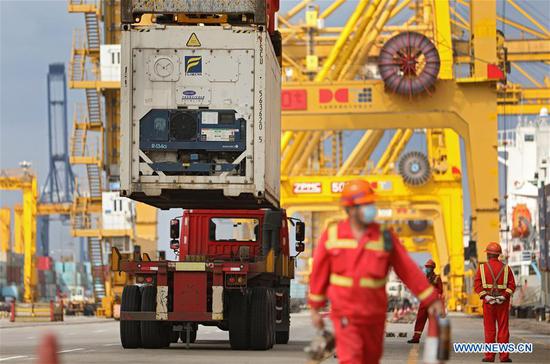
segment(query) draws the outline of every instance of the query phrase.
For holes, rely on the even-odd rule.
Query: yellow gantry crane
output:
[[[24,254],[24,274],[23,278],[24,290],[24,302],[31,302],[35,300],[36,296],[36,287],[37,279],[34,259],[36,250],[36,223],[38,194],[36,176],[29,168],[30,164],[22,164],[23,168],[17,169],[8,169],[0,171],[0,190],[22,191],[22,209],[17,209],[15,215],[15,231],[16,235],[15,240],[14,252]],[[2,209],[2,230],[3,234],[2,251],[9,251],[9,228],[10,218],[5,218],[10,215],[9,209]],[[22,234],[23,244],[21,247],[21,235],[18,234]]]
[[[23,300],[28,303],[37,300],[36,291],[37,278],[35,265],[36,243],[36,228],[37,216],[55,214],[69,214],[70,204],[38,204],[37,178],[35,174],[30,168],[30,163],[21,162],[22,168],[0,170],[0,190],[20,191],[22,195],[22,204],[17,204],[13,207],[14,219],[14,235],[13,244],[11,244],[11,208],[5,207],[0,209],[0,252],[11,252],[24,255],[23,279],[24,287],[24,293]]]
[[[7,207],[2,207],[0,210],[0,252],[4,253],[11,250],[11,209]]]
[[[365,132],[346,160],[342,160],[342,142],[341,133],[334,133],[339,123],[329,122],[330,126],[319,128],[309,136],[306,132],[286,133],[283,139],[283,173],[282,200],[284,206],[299,210],[319,211],[336,210],[339,193],[345,181],[360,176],[369,180],[377,189],[382,200],[380,204],[384,219],[396,226],[408,249],[412,251],[430,251],[436,260],[445,267],[453,259],[453,266],[458,266],[449,277],[449,289],[452,293],[448,304],[454,308],[459,305],[462,294],[462,276],[460,272],[463,266],[462,249],[447,243],[458,238],[462,241],[462,213],[461,199],[462,195],[458,138],[453,132],[440,129],[426,131],[426,137],[429,142],[428,153],[435,173],[432,181],[422,188],[412,188],[404,183],[400,175],[388,175],[413,133],[411,129],[397,130],[377,164],[371,167],[367,163],[371,155],[382,139],[383,130],[372,129]],[[311,95],[319,94],[318,100],[309,99],[310,90],[302,89],[308,105],[321,104],[330,118],[339,108],[350,106],[357,108],[370,107],[373,97],[371,87],[355,87],[359,90],[355,104],[347,106],[352,83],[360,64],[365,63],[370,50],[393,12],[398,13],[403,6],[398,7],[398,1],[362,1],[356,8],[334,43],[315,78],[315,85],[328,78],[335,87],[312,90]],[[323,139],[322,130],[332,138],[332,157],[328,163],[320,159],[324,158],[323,145],[315,143]],[[318,25],[316,9],[311,7],[305,15],[313,26]],[[432,221],[432,227],[424,226],[422,231],[414,232],[419,226],[406,223],[416,221]],[[450,203],[461,206],[453,210],[445,207]],[[435,186],[440,186],[438,195],[433,193]],[[333,95],[333,99],[327,98],[322,95]],[[452,223],[457,229],[447,228]],[[321,18],[327,15],[326,11],[321,14]],[[295,91],[286,94],[292,97]]]
[[[375,183],[382,200],[383,219],[388,220],[400,230],[407,247],[413,251],[431,251],[441,267],[447,267],[449,308],[476,310],[476,295],[464,295],[464,269],[461,171],[463,162],[467,165],[472,206],[473,236],[480,253],[487,242],[498,239],[499,218],[496,141],[497,113],[539,113],[540,107],[548,104],[548,91],[543,89],[524,89],[514,85],[497,85],[495,71],[504,69],[507,61],[547,60],[549,46],[546,28],[537,40],[505,40],[497,35],[495,1],[459,3],[469,20],[457,19],[454,4],[447,1],[409,1],[359,1],[344,27],[323,27],[324,21],[346,1],[335,1],[321,11],[310,1],[302,1],[279,19],[283,41],[283,67],[287,82],[283,94],[283,128],[285,132],[282,142],[282,201],[285,206],[299,211],[334,212],[342,182],[360,176]],[[440,60],[439,78],[431,95],[404,97],[388,92],[388,86],[376,77],[377,59],[384,44],[398,33],[411,31],[425,35],[436,45]],[[424,130],[433,178],[422,186],[408,186],[393,169],[414,128]],[[342,160],[342,135],[338,130],[366,130],[346,160]],[[369,165],[369,159],[382,137],[384,129],[398,129],[376,165]],[[432,220],[432,228],[410,234],[404,221]],[[305,9],[305,22],[293,25],[290,19]],[[465,142],[466,161],[460,161],[459,134]],[[542,49],[536,59],[528,49],[536,44]],[[405,19],[400,26],[393,21],[398,17]],[[466,27],[457,27],[457,20]],[[460,66],[467,70],[460,75]],[[417,241],[429,241],[424,246]],[[468,33],[463,38],[459,32]]]
[[[69,87],[85,90],[86,104],[76,106],[70,149],[70,164],[85,166],[87,178],[87,192],[75,197],[71,211],[72,231],[74,236],[85,237],[88,242],[88,252],[92,266],[94,282],[94,294],[97,300],[102,300],[102,308],[98,314],[112,316],[112,308],[116,296],[120,296],[127,277],[117,276],[114,282],[112,275],[106,272],[105,252],[110,250],[110,246],[116,246],[122,251],[130,255],[133,244],[140,244],[143,251],[151,255],[156,252],[157,234],[157,209],[140,203],[136,204],[135,226],[131,229],[120,230],[106,229],[102,223],[102,194],[117,186],[118,182],[120,115],[120,81],[113,77],[107,78],[101,75],[101,59],[102,45],[115,46],[104,50],[110,52],[107,58],[112,60],[112,66],[120,63],[120,50],[115,47],[120,43],[120,1],[68,0],[68,12],[73,13],[80,13],[84,15],[85,29],[74,31],[69,68]]]

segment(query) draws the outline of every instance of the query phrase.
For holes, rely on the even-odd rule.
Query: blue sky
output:
[[[44,183],[48,170],[48,160],[46,78],[49,64],[55,62],[68,63],[73,30],[84,27],[84,17],[80,14],[68,14],[67,9],[67,1],[14,1],[0,0],[0,168],[16,168],[21,160],[30,161],[33,168],[37,173],[40,184]],[[550,1],[529,0],[528,9],[532,10],[539,22],[548,25],[550,10]],[[71,237],[62,231],[57,223],[52,226],[51,240],[53,249],[70,249]],[[168,237],[168,220],[177,211],[160,211],[159,246],[167,247]],[[342,23],[358,1],[348,1],[326,25],[338,25]],[[72,126],[72,114],[74,102],[82,102],[84,92],[80,90],[69,90],[69,126]],[[11,206],[20,200],[19,194],[11,192],[0,192],[0,206]],[[530,69],[535,75],[550,74],[548,67],[539,65]],[[282,14],[297,2],[282,0]],[[507,17],[519,17],[512,7],[506,6]],[[520,75],[513,73],[512,77],[515,81],[530,84]],[[423,142],[416,137],[411,143],[410,147],[421,147]],[[506,31],[511,36],[519,36],[509,26]],[[324,9],[330,1],[316,1]],[[502,0],[498,0],[497,8],[502,12]]]

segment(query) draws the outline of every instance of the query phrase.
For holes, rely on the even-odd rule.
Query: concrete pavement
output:
[[[303,349],[314,334],[314,330],[310,327],[308,313],[293,314],[292,321],[291,342],[287,345],[276,345],[274,349],[266,352],[254,351],[233,351],[229,348],[227,332],[223,332],[213,327],[200,327],[196,344],[193,344],[189,350],[182,343],[172,344],[169,349],[153,350],[140,349],[126,350],[121,348],[119,340],[119,322],[92,318],[73,318],[64,323],[43,324],[32,326],[27,323],[18,325],[0,324],[0,363],[29,363],[36,362],[37,345],[41,337],[48,331],[57,335],[60,346],[58,350],[62,363],[154,363],[221,363],[226,364],[249,363],[260,364],[305,363]],[[387,332],[408,332],[408,338],[386,337],[383,364],[412,363],[421,362],[422,354],[422,345],[411,345],[406,343],[412,330],[412,324],[387,324]],[[546,363],[550,357],[550,336],[541,330],[515,329],[512,323],[512,342],[533,342],[535,351],[531,354],[512,354],[515,363]],[[453,342],[483,342],[482,320],[459,314],[452,314]],[[465,363],[480,362],[481,354],[453,354],[450,363]],[[337,361],[332,359],[325,362],[333,364]]]

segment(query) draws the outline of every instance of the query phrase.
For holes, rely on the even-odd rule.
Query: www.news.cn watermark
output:
[[[533,353],[533,344],[531,343],[464,343],[453,343],[453,348],[455,353]]]

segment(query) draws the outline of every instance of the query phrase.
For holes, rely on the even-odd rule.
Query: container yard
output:
[[[0,363],[38,363],[221,363],[454,363],[493,362],[546,363],[550,352],[550,1],[536,0],[105,0],[14,1],[0,1]]]

